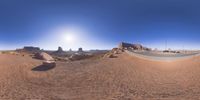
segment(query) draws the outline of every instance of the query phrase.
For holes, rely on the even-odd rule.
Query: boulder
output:
[[[55,61],[44,61],[43,64],[43,66],[50,67],[55,67],[56,65]]]
[[[48,54],[44,52],[40,52],[42,53],[37,53],[35,54],[35,58],[48,61],[54,61],[53,57]]]

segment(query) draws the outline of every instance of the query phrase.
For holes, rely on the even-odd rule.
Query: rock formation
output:
[[[72,52],[72,49],[70,47],[69,52]]]
[[[123,50],[126,49],[139,50],[147,50],[148,51],[152,49],[145,47],[140,44],[131,44],[129,43],[121,42],[118,47],[118,48]]]
[[[58,47],[58,50],[54,52],[51,53],[51,55],[58,56],[66,56],[66,52],[64,51],[63,51],[62,47]]]
[[[26,46],[22,49],[29,51],[39,51],[41,49],[38,47]]]
[[[25,52],[32,53],[36,53],[40,52],[40,48],[38,47],[26,46],[22,49],[18,49],[15,51],[20,52]]]
[[[104,56],[104,58],[113,58],[117,57],[116,55],[115,57],[113,53],[106,53]]]
[[[118,48],[123,49],[127,48],[132,47],[132,44],[128,43],[121,42],[118,47]]]
[[[80,48],[79,47],[78,52],[83,52],[83,50],[84,49]]]
[[[40,52],[42,53],[37,53],[35,54],[35,58],[48,61],[54,61],[53,57],[48,54],[44,52]]]
[[[58,52],[63,52],[63,51],[62,47],[58,47],[57,53]]]
[[[122,53],[123,52],[122,49],[118,48],[114,48],[109,52],[107,53],[102,57],[107,58],[116,58],[117,56],[115,55]]]

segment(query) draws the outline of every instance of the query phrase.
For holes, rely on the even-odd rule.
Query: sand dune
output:
[[[124,54],[119,54],[117,58],[113,58],[91,59],[69,62],[57,62],[57,66],[54,68],[48,68],[46,69],[39,66],[42,62],[42,61],[34,59],[28,56],[13,55],[5,54],[0,54],[0,100],[6,99],[17,100],[29,99],[60,100],[134,100],[165,99],[175,99],[179,100],[198,99],[200,98],[200,57],[196,56],[191,58],[172,61],[171,62],[159,61],[154,61],[146,59],[142,59],[123,53]]]

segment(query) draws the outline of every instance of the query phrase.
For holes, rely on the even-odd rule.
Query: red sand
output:
[[[187,59],[169,62],[153,61],[141,59],[124,54],[120,54],[117,58],[91,59],[79,61],[69,62],[57,62],[57,67],[47,70],[40,71],[38,70],[31,70],[42,63],[42,61],[36,60],[28,56],[23,57],[19,55],[0,54],[0,100],[6,99],[17,100],[29,99],[60,100],[137,100],[162,99],[166,100],[171,99],[183,100],[194,99],[200,99],[200,57],[195,57]]]

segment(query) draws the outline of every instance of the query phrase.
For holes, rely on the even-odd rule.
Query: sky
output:
[[[139,43],[152,48],[165,49],[167,44],[167,48],[176,49],[200,49],[200,1],[198,0],[0,0],[0,50],[7,50],[21,48],[24,46],[37,46],[44,49],[51,50],[55,50],[59,45],[65,50],[71,49],[76,50],[80,47],[84,49],[110,49],[117,46],[119,42]]]

